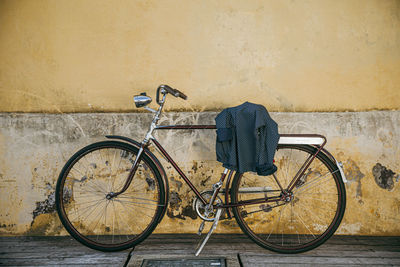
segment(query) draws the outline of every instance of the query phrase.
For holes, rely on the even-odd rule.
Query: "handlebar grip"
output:
[[[160,104],[159,99],[159,94],[161,89],[163,89],[169,93],[176,97],[179,97],[185,100],[187,99],[187,96],[178,90],[170,87],[171,86],[165,85],[160,85],[157,90],[156,100],[158,104],[159,102]]]
[[[178,90],[177,90],[179,94],[179,97],[185,100],[187,100],[187,96]]]

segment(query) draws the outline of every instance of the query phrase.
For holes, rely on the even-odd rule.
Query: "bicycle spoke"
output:
[[[75,177],[75,181],[79,182],[83,182],[87,181],[89,184],[89,182],[94,185],[92,186],[101,192],[104,192],[105,194],[106,190],[96,183],[95,183],[89,179],[85,174],[83,177],[83,178],[79,180],[76,178]],[[72,171],[76,171],[75,168],[73,169],[70,170]],[[83,179],[85,177],[87,178]],[[73,173],[72,175],[74,176]]]
[[[79,204],[79,205],[91,203],[96,202],[98,202],[104,199],[104,197],[99,197],[93,200],[89,200],[82,202],[77,202],[76,199],[87,199],[87,197],[78,197],[80,198],[74,197],[75,201],[75,203]]]
[[[123,205],[125,208],[131,210],[131,211],[136,213],[137,212],[149,218],[151,218],[153,217],[149,215],[141,210],[135,208],[135,206],[125,205],[127,204]]]
[[[134,205],[138,205],[140,207],[147,208],[139,205],[146,205],[154,207],[158,207],[156,206],[162,207],[166,205],[164,205],[155,203],[139,202],[124,200],[120,199],[121,204],[122,203],[125,203]]]
[[[125,225],[126,226],[129,228],[132,233],[136,232],[131,228],[132,227],[123,220],[121,218],[119,214],[118,213],[116,217],[119,217],[121,220]],[[125,209],[126,213],[127,215],[128,213],[128,212],[124,206],[121,206]],[[129,238],[128,235],[126,235],[128,241]],[[118,229],[120,229],[123,227],[119,227],[118,225]],[[120,238],[120,242],[122,242],[121,240],[121,236],[119,236]]]
[[[113,173],[112,171],[112,167],[114,163],[115,158],[115,154],[114,153],[113,161],[111,161],[110,156],[108,152],[107,154],[109,155],[108,159],[109,165],[108,164],[110,175],[109,173],[108,182],[108,189],[109,193],[111,191],[111,187],[112,173]]]
[[[286,169],[285,182],[287,182],[289,177],[289,165],[291,164],[289,164],[292,154],[293,150],[290,150],[290,155],[287,159]]]
[[[128,214],[129,212],[129,210],[136,212],[138,212],[148,217],[152,218],[152,217],[138,210],[133,209],[133,207],[125,207],[125,205],[122,205],[124,209],[125,209]],[[141,224],[135,224],[135,226],[139,227],[142,231],[143,231],[143,230],[140,225]]]
[[[148,210],[155,211],[155,209],[152,209],[148,207],[140,206],[143,205],[149,205],[154,207],[159,206],[164,206],[162,205],[153,204],[145,203],[135,202],[125,201],[117,199],[115,201],[119,202],[119,203],[128,205],[135,206]]]
[[[137,199],[147,201],[158,203],[158,201],[156,200],[143,198],[137,197],[127,196],[122,195],[118,196],[118,198],[131,199]]]
[[[104,226],[106,231],[107,225],[107,208],[110,202],[107,202],[106,206],[105,204],[105,207],[104,216],[105,214],[104,219]]]
[[[316,187],[316,186],[320,186],[322,184],[332,180],[324,179],[324,177],[330,178],[326,175],[332,174],[338,171],[337,169],[336,171],[332,172],[327,172],[324,176],[320,176],[316,178],[315,178],[309,183],[304,187],[304,185],[299,188],[302,188],[294,192],[298,194],[299,194],[303,192],[307,192],[307,191]],[[319,181],[322,181],[322,183],[319,183]]]
[[[112,182],[111,187],[111,191],[114,192],[115,192],[115,180],[117,179],[113,179]],[[120,155],[119,160],[119,162],[117,168],[118,171],[120,169],[120,165],[122,161],[122,157]]]
[[[323,199],[312,197],[313,198],[301,197],[301,199],[315,200],[320,201],[326,203],[332,203],[336,205],[337,203],[337,201]]]
[[[314,212],[310,209],[306,209],[308,208],[306,207],[302,204],[298,204],[302,207],[304,208],[302,209],[305,209],[310,213],[313,215],[313,219],[316,218],[322,218],[319,216]],[[326,216],[322,217],[326,220],[321,219],[323,220],[320,219],[321,222],[326,221],[327,217],[326,219]],[[325,228],[324,230],[326,230]]]
[[[102,212],[102,208],[100,208],[99,211],[98,215],[97,215],[92,219],[92,223],[91,223],[87,226],[90,227],[90,225],[95,222],[96,222],[95,226],[91,229],[95,229],[98,224],[101,220],[104,214]],[[96,232],[92,230],[93,234],[94,233]],[[98,220],[96,219],[99,218]],[[98,233],[97,236],[98,238]]]
[[[279,225],[281,219],[282,213],[287,206],[284,206],[280,211],[277,225],[275,229],[276,229],[280,226]],[[269,239],[272,233],[273,229],[271,229],[271,231],[268,236],[267,240]]]
[[[97,196],[97,195],[101,195],[105,197],[106,195],[105,193],[101,191],[97,191],[86,189],[85,190],[79,189],[80,190],[75,189],[74,192],[79,194],[84,193],[90,193]],[[87,198],[87,197],[88,196],[84,197]]]
[[[114,238],[115,232],[114,232],[115,230],[114,225],[115,221],[117,218],[117,216],[114,202],[112,199],[111,203],[112,201],[114,216],[112,216],[112,244],[114,244]],[[118,224],[118,222],[117,220],[117,226],[119,230]]]
[[[303,192],[302,191],[301,196],[308,195],[329,195],[338,196],[338,193],[329,193],[323,192],[309,193],[305,193]]]
[[[78,205],[74,205],[74,210],[78,217],[74,218],[76,219],[72,219],[71,217],[71,221],[74,221],[80,216],[86,213],[87,212],[89,212],[83,220],[84,221],[97,209],[92,207],[97,207],[102,200],[100,200],[98,201],[92,205],[87,206],[82,209],[80,213],[76,211],[76,206],[80,206]],[[83,210],[83,214],[82,212]]]
[[[311,234],[315,239],[315,236],[304,222],[299,215],[295,212],[293,213],[299,218],[301,222]]]

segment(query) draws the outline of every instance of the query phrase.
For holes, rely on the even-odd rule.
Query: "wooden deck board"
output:
[[[261,248],[243,235],[228,235],[218,234],[212,236],[210,240],[199,257],[204,258],[213,258],[222,257],[227,259],[227,266],[240,267],[239,258],[243,266],[287,266],[291,265],[318,266],[322,265],[327,266],[400,266],[400,237],[335,236],[322,246],[306,253],[290,255],[278,254]],[[80,266],[84,265],[103,266],[122,266],[130,250],[113,253],[104,253],[86,248],[70,237],[24,237],[0,237],[0,266]],[[139,266],[144,259],[163,259],[194,258],[194,253],[199,237],[192,234],[162,234],[151,236],[136,248],[128,266]]]

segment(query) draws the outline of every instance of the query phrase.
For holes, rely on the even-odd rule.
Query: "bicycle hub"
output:
[[[110,200],[116,196],[115,193],[111,192],[110,193],[106,195],[106,199],[109,200]]]

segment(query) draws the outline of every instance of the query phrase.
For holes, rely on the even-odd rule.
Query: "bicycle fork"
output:
[[[135,160],[129,173],[126,181],[122,189],[118,192],[111,192],[106,195],[106,198],[109,200],[125,192],[129,187],[132,181],[138,167],[140,160],[144,150],[144,145],[142,144],[139,150]]]

